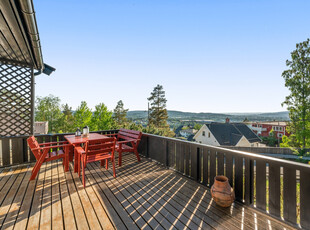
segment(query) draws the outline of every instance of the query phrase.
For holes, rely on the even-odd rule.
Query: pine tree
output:
[[[151,105],[149,109],[149,125],[154,125],[155,127],[162,128],[167,128],[168,126],[167,122],[168,116],[166,108],[166,103],[167,101],[165,97],[165,91],[163,90],[163,86],[158,84],[151,93],[151,95],[148,99]]]
[[[61,130],[65,133],[73,132],[75,131],[74,124],[74,119],[72,111],[72,107],[71,107],[67,104],[66,103],[63,107],[62,127]]]
[[[84,101],[82,101],[80,106],[79,106],[74,114],[74,124],[75,128],[78,128],[83,129],[84,126],[90,126],[92,116],[92,112],[90,108],[88,107],[86,102]],[[92,130],[90,131],[94,131],[96,130]]]
[[[114,114],[113,115],[114,119],[119,126],[124,126],[124,125],[127,121],[126,115],[127,116],[128,109],[124,109],[124,105],[121,99],[120,101],[118,101],[116,106],[114,110]]]

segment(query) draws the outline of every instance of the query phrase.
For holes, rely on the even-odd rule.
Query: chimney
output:
[[[229,124],[230,120],[227,116],[226,121],[227,124],[228,122]]]

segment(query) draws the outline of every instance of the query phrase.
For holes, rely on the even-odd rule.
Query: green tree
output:
[[[290,124],[291,134],[287,143],[289,143],[294,147],[300,147],[305,148],[309,146],[310,142],[310,131],[309,127],[310,113],[310,39],[307,39],[306,41],[296,44],[296,49],[291,54],[291,60],[287,60],[286,65],[290,68],[282,73],[282,77],[284,78],[285,82],[285,86],[289,89],[290,93],[286,98],[282,105],[287,105],[289,111],[289,115],[291,120]]]
[[[48,121],[48,132],[51,133],[57,133],[61,130],[61,126],[62,122],[61,122],[63,114],[62,113],[60,107],[60,100],[59,98],[52,95],[48,95],[50,96],[42,97],[37,97],[36,100],[36,105],[35,120],[38,121]]]
[[[201,124],[197,123],[195,123],[194,128],[196,130],[201,130],[199,129],[203,126]]]
[[[79,106],[74,114],[74,124],[75,128],[79,128],[82,130],[85,125],[90,126],[91,123],[92,113],[91,109],[88,107],[86,102],[84,101],[82,101],[80,106]]]
[[[74,117],[72,111],[72,106],[71,108],[68,104],[64,104],[66,105],[63,105],[63,112],[61,128],[62,132],[66,133],[73,132],[75,131],[74,122]]]
[[[118,126],[122,127],[123,126],[126,124],[127,120],[126,116],[127,116],[128,109],[124,109],[124,105],[121,99],[119,102],[118,100],[116,107],[115,106],[113,117]]]
[[[110,129],[113,127],[114,123],[112,116],[112,112],[108,110],[104,103],[101,103],[95,106],[95,110],[91,119],[90,128],[92,131],[105,130]]]
[[[158,128],[164,128],[168,127],[167,121],[168,117],[166,106],[167,101],[165,97],[165,91],[163,90],[163,86],[158,84],[153,90],[151,93],[151,95],[148,99],[151,105],[150,109],[149,110],[149,124],[154,126]]]

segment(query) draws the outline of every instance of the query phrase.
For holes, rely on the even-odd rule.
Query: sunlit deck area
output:
[[[205,229],[294,229],[288,225],[254,209],[235,202],[231,208],[220,208],[213,202],[208,188],[172,170],[168,169],[146,158],[142,158],[141,162],[138,162],[133,154],[123,154],[123,167],[117,167],[117,179],[113,178],[111,167],[107,170],[98,163],[87,164],[86,175],[87,186],[83,189],[82,181],[74,171],[71,163],[69,172],[64,173],[62,162],[58,161],[46,163],[41,167],[37,180],[29,181],[33,164],[25,164],[1,169],[0,180],[0,229],[61,229],[65,228],[76,229]]]

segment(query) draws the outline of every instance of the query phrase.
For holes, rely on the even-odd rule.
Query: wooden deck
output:
[[[117,167],[117,178],[113,179],[111,167],[107,170],[101,167],[99,163],[92,163],[87,166],[87,183],[84,191],[80,178],[73,171],[73,165],[70,165],[70,172],[64,173],[61,161],[43,164],[36,180],[29,182],[31,171],[33,164],[29,164],[0,169],[0,229],[61,229],[66,228],[71,230],[76,229],[206,229],[293,229],[293,228],[253,209],[236,203],[230,208],[223,209],[215,205],[211,198],[209,189],[171,170],[167,170],[156,163],[142,157],[142,162],[137,162],[134,154],[123,154],[123,167]]]

